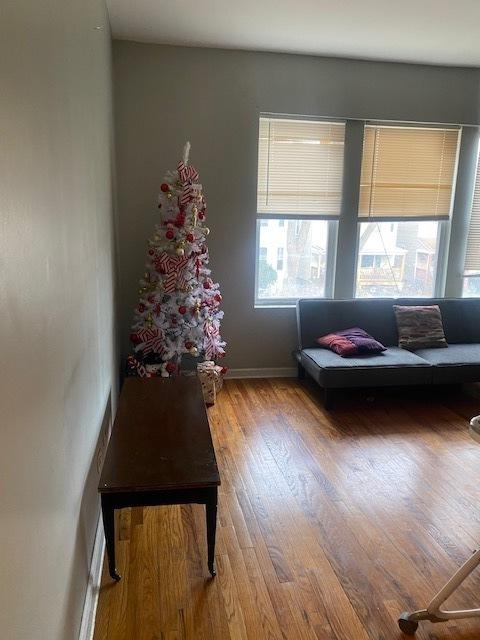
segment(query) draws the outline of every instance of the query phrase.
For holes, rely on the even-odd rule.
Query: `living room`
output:
[[[254,3],[103,0],[18,0],[1,6],[1,218],[0,332],[4,353],[0,523],[0,636],[8,640],[124,640],[162,638],[314,638],[348,640],[404,638],[472,640],[480,634],[476,598],[479,585],[477,473],[480,364],[480,88],[479,7],[470,2],[408,2],[400,7],[382,2]]]

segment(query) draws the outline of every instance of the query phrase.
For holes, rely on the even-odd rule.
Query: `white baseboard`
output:
[[[105,543],[102,519],[103,518],[99,517],[95,538],[91,564],[80,630],[79,636],[78,640],[92,640],[93,638],[96,612],[99,594],[105,548]]]
[[[234,379],[245,378],[267,378],[290,377],[297,377],[297,367],[279,367],[277,368],[256,368],[234,369],[229,369],[225,377]]]

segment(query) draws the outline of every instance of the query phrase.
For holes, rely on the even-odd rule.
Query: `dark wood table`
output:
[[[115,535],[114,510],[127,507],[168,505],[197,503],[206,505],[208,566],[211,576],[215,575],[214,558],[217,510],[217,495],[220,479],[200,382],[196,376],[171,379],[153,378],[149,379],[129,378],[124,383],[99,485],[110,577],[120,580],[115,561]]]

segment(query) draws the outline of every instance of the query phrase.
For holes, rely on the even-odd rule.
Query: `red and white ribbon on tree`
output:
[[[181,207],[185,207],[191,200],[193,195],[192,185],[188,184],[184,186],[182,193],[179,197],[179,204]]]
[[[163,284],[165,292],[172,293],[175,291],[177,282],[183,286],[185,285],[185,281],[184,272],[189,260],[189,256],[172,256],[164,252],[154,258],[154,264],[155,268],[159,273],[164,274]]]
[[[181,181],[184,182],[190,181],[195,182],[199,179],[199,173],[194,167],[190,165],[186,165],[183,161],[180,161],[177,167],[178,173]]]
[[[219,329],[214,323],[206,321],[204,327],[204,336],[205,334],[204,342],[205,358],[208,360],[214,360],[217,353],[217,347],[216,345],[219,334]]]
[[[145,356],[152,352],[162,355],[164,351],[164,336],[162,330],[156,327],[149,328],[140,328],[135,332],[139,340],[138,348]]]

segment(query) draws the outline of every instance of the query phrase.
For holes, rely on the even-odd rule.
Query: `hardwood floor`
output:
[[[221,475],[216,561],[218,574],[214,581],[208,577],[203,506],[171,507],[124,510],[119,514],[117,567],[124,578],[118,584],[111,581],[104,566],[94,640],[254,639],[383,640],[403,638],[396,621],[400,611],[425,607],[432,595],[471,553],[480,537],[480,446],[468,437],[468,419],[480,412],[480,402],[457,393],[410,399],[408,390],[391,392],[368,404],[361,397],[328,413],[322,408],[319,389],[311,383],[287,379],[264,380],[228,380],[209,416]],[[480,619],[436,624],[421,622],[416,637],[421,640],[479,640]],[[470,608],[480,601],[480,570],[448,604]]]

